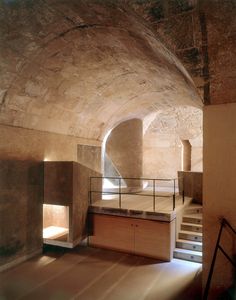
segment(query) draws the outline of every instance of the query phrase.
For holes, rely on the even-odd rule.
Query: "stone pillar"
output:
[[[138,178],[142,177],[143,153],[143,130],[142,121],[138,119],[134,119],[123,122],[119,125],[113,129],[110,135],[107,140],[106,147],[106,151],[108,155],[111,159],[116,168],[122,177],[134,178]],[[139,187],[141,183],[139,180],[134,181],[126,180],[127,187]]]

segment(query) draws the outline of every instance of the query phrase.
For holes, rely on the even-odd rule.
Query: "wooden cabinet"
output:
[[[150,257],[157,258],[161,260],[170,261],[172,257],[175,239],[175,219],[171,222],[165,222],[131,218],[112,216],[97,214],[91,214],[90,217],[92,224],[93,233],[90,237],[90,245],[96,247],[107,248]]]

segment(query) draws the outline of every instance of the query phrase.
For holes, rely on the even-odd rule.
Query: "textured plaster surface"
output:
[[[203,110],[188,106],[177,106],[159,111],[152,118],[150,122],[149,118],[144,118],[144,128],[146,128],[143,140],[143,171],[145,177],[162,178],[173,178],[177,177],[177,171],[182,170],[182,145],[181,140],[189,140],[192,147],[191,160],[191,170],[201,171],[202,157],[202,111]]]
[[[0,163],[0,266],[24,256],[29,255],[37,251],[42,249],[42,214],[43,192],[43,167],[42,163],[28,161],[6,160],[1,160]]]
[[[203,188],[202,185],[203,173],[201,172],[181,171],[178,172],[179,182],[180,192],[182,195],[183,188],[184,186],[184,192],[185,196],[190,197],[196,202],[200,204],[202,204],[202,192]]]
[[[41,161],[45,160],[52,161],[77,161],[77,144],[100,145],[100,143],[92,140],[82,139],[75,137],[58,134],[25,129],[6,126],[0,125],[0,159],[12,159]]]
[[[119,173],[122,177],[131,177],[138,178],[142,177],[142,173],[143,147],[143,130],[142,121],[138,119],[133,119],[122,123],[113,129],[108,138],[106,144],[106,151],[116,168]],[[139,186],[141,182],[132,180],[131,181],[126,180],[127,185],[132,186]]]
[[[88,168],[97,172],[101,172],[101,164],[102,154],[102,150],[101,146],[87,145],[77,145],[77,161],[82,165],[87,167]]]

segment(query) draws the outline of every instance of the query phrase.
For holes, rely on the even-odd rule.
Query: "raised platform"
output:
[[[172,198],[162,197],[156,197],[155,210],[154,212],[153,207],[153,198],[140,195],[122,195],[122,208],[119,208],[119,201],[118,197],[112,199],[106,200],[99,200],[95,202],[89,206],[89,213],[95,213],[100,214],[121,216],[135,218],[155,220],[164,221],[169,222],[176,218],[176,214],[180,211],[184,209],[184,207],[188,206],[192,199],[188,197],[185,197],[184,205],[183,203],[182,196],[176,196],[176,207],[174,211],[173,206]]]
[[[129,204],[132,204],[133,209],[112,207],[106,206],[101,206],[104,202],[107,203],[107,200],[101,200],[96,202],[97,205],[89,207],[89,223],[90,231],[89,244],[94,247],[111,249],[143,256],[151,257],[166,261],[170,261],[173,257],[173,253],[175,244],[176,230],[177,227],[176,216],[181,216],[184,209],[191,201],[191,199],[186,197],[184,205],[182,202],[182,197],[178,197],[178,205],[174,211],[169,208],[167,212],[161,211],[153,211],[152,207],[146,206],[146,210],[135,209],[136,207],[140,207],[141,196],[140,195],[137,201],[137,195],[130,200]]]

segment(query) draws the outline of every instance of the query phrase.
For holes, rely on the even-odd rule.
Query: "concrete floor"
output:
[[[58,249],[49,247],[43,255],[30,260],[18,266],[0,274],[0,300],[10,300],[21,299],[40,300],[44,299],[57,300],[79,299],[84,300],[196,300],[200,298],[201,265],[194,263],[173,259],[172,262],[162,262],[147,258],[111,251],[81,246],[75,249],[71,250]]]

